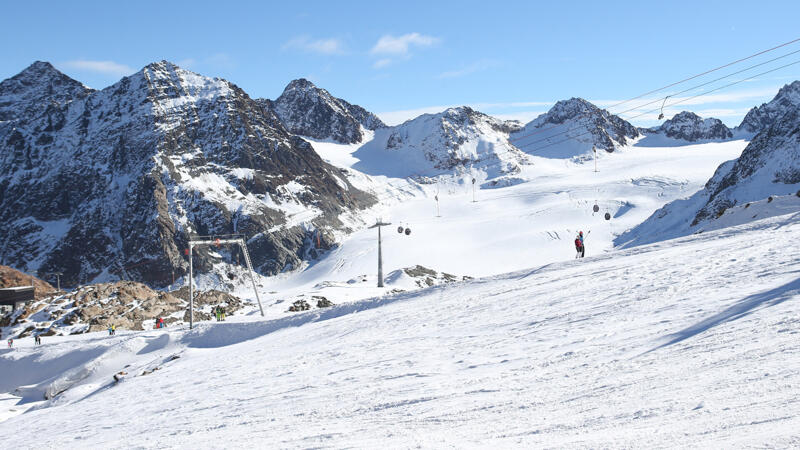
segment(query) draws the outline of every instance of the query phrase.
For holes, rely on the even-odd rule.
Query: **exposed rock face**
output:
[[[541,150],[559,146],[574,148],[573,154],[585,152],[594,146],[599,150],[613,152],[615,144],[626,145],[629,139],[638,138],[640,134],[636,127],[619,117],[599,108],[582,98],[573,98],[557,102],[549,111],[530,122],[522,129],[511,136],[511,142],[520,149],[535,154],[542,154]]]
[[[736,134],[754,135],[774,124],[777,120],[784,116],[790,111],[800,108],[800,81],[795,81],[782,87],[774,98],[769,102],[753,108],[748,112],[741,123],[735,130]]]
[[[387,127],[378,117],[359,106],[350,104],[344,100],[332,96],[328,91],[319,88],[309,81],[301,78],[289,83],[280,97],[273,102],[268,100],[259,100],[262,105],[272,109],[287,129],[292,133],[317,139],[330,139],[342,143],[357,143],[362,141],[363,137],[361,127],[371,130]]]
[[[388,175],[396,176],[431,175],[471,167],[486,168],[495,175],[518,172],[520,164],[527,162],[527,156],[508,142],[509,134],[519,129],[520,123],[513,121],[502,121],[467,107],[449,108],[438,114],[425,114],[397,126],[377,131],[373,140],[353,154],[362,160],[353,167],[369,172],[374,167],[380,167]]]
[[[664,134],[666,136],[673,139],[679,139],[691,142],[706,140],[724,140],[732,138],[733,135],[730,129],[722,123],[719,119],[711,118],[704,119],[692,112],[684,111],[674,116],[672,119],[665,121],[661,126],[648,130],[651,132]]]
[[[6,266],[0,265],[0,288],[4,288],[22,286],[30,286],[32,281],[34,288],[34,294],[36,299],[44,298],[57,292],[53,286],[46,282],[40,279],[18,271],[10,267]]]
[[[310,235],[317,226],[341,227],[340,214],[372,204],[373,198],[352,187],[340,170],[323,162],[308,143],[286,131],[278,118],[229,81],[204,77],[164,61],[155,63],[101,91],[91,91],[45,63],[36,63],[0,86],[0,261],[29,271],[62,272],[64,285],[127,278],[162,287],[186,272],[189,266],[183,252],[191,235],[239,233],[247,236],[255,269],[264,274],[273,274],[298,264],[311,246]],[[195,265],[201,272],[220,258],[205,248],[197,248]],[[330,233],[322,234],[324,249],[332,244]],[[221,258],[231,258],[223,249]]]
[[[800,109],[792,109],[752,139],[739,158],[721,164],[713,176],[706,184],[704,188],[689,198],[672,202],[657,211],[643,223],[625,233],[617,239],[617,244],[638,245],[676,237],[699,231],[719,218],[729,208],[767,199],[766,204],[772,203],[768,199],[773,196],[795,194],[800,186]]]

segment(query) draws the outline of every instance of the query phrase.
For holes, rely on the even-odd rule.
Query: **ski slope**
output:
[[[622,147],[613,153],[598,152],[598,173],[590,154],[570,159],[531,158],[533,164],[522,166],[522,171],[510,178],[486,179],[486,173],[479,170],[439,178],[429,184],[377,175],[368,176],[349,168],[358,160],[352,156],[360,147],[311,140],[312,145],[323,158],[350,171],[350,182],[360,188],[374,193],[381,201],[376,207],[362,215],[356,232],[342,237],[339,246],[298,270],[261,280],[263,300],[271,318],[283,315],[292,299],[300,295],[322,295],[337,303],[379,295],[398,287],[388,284],[385,290],[377,289],[377,230],[365,228],[380,219],[393,223],[382,231],[384,274],[418,264],[435,270],[462,276],[483,277],[571,259],[575,256],[573,241],[579,230],[586,234],[587,255],[599,255],[611,250],[616,236],[640,223],[667,202],[692,195],[710,178],[720,163],[738,157],[747,142],[741,141],[655,148],[632,146]],[[245,285],[235,293],[243,297],[254,297],[249,286]],[[397,234],[397,226],[412,228],[412,235]],[[477,179],[474,203],[471,178]],[[614,217],[609,222],[602,218],[607,211]],[[595,203],[601,208],[597,214],[591,209]],[[439,193],[439,218],[435,197]]]
[[[0,350],[0,391],[14,394],[0,399],[0,412],[9,419],[0,423],[4,448],[187,448],[371,448],[382,447],[469,448],[770,447],[800,447],[800,317],[797,312],[800,299],[799,218],[796,212],[750,223],[632,249],[604,253],[450,285],[369,299],[265,321],[240,316],[240,322],[204,323],[194,328],[120,333],[112,338],[99,333],[48,339],[37,349],[24,339],[15,350]],[[47,403],[39,400],[47,393],[62,392]],[[119,383],[111,375],[126,372]]]

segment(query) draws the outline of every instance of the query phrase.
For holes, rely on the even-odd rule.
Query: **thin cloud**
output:
[[[137,71],[136,70],[124,64],[117,63],[113,61],[76,60],[64,62],[64,66],[72,69],[99,73],[107,75],[120,76],[129,75]]]
[[[482,71],[497,67],[499,63],[493,60],[480,60],[460,69],[441,73],[437,78],[441,79],[458,78]]]
[[[176,64],[180,67],[187,69],[197,64],[196,60],[192,58],[186,58],[177,61]]]
[[[392,60],[388,58],[378,59],[373,65],[373,68],[377,69],[385,67],[391,64]]]
[[[314,39],[306,35],[293,38],[281,46],[281,50],[298,50],[309,53],[314,53],[326,55],[330,55],[345,54],[345,48],[344,44],[340,39],[330,38]]]
[[[370,51],[372,55],[394,55],[401,56],[408,55],[411,47],[428,47],[438,43],[440,39],[432,36],[428,36],[415,32],[399,36],[385,35],[380,38]]]

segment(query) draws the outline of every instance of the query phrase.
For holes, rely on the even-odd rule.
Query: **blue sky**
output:
[[[229,79],[254,97],[276,98],[290,80],[304,76],[339,97],[366,107],[392,123],[420,114],[466,104],[500,117],[530,120],[558,100],[578,96],[605,106],[799,37],[800,2],[794,1],[527,2],[418,1],[390,2],[224,2],[130,1],[128,2],[4,2],[0,22],[0,80],[14,75],[36,60],[47,60],[70,76],[94,88],[103,88],[155,61],[166,59],[201,74]],[[722,119],[730,125],[738,124],[748,108],[771,99],[781,85],[800,78],[799,63],[669,111],[690,110]],[[800,49],[800,42],[714,74],[718,76]],[[799,53],[742,74],[738,79],[800,59]],[[638,125],[656,124],[652,114],[632,121]]]

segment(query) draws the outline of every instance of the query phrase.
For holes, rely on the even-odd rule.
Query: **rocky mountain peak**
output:
[[[702,140],[723,140],[732,138],[732,133],[730,129],[722,123],[719,119],[711,118],[704,119],[693,112],[683,111],[672,118],[664,122],[661,126],[648,130],[655,133],[662,133],[666,136],[673,139],[679,139],[692,142]]]
[[[284,90],[284,94],[288,91],[293,91],[298,90],[312,92],[318,94],[330,96],[330,95],[326,90],[318,88],[316,86],[314,83],[304,78],[300,78],[291,81]]]
[[[549,123],[560,124],[567,120],[572,119],[589,114],[600,114],[603,112],[593,104],[581,98],[574,97],[567,100],[563,100],[559,101],[546,113]]]
[[[61,107],[76,99],[84,98],[94,91],[59,71],[48,62],[36,61],[18,74],[10,78],[0,82],[0,121],[11,120],[19,116],[42,115],[48,108]]]
[[[782,87],[774,98],[769,102],[753,108],[749,111],[740,124],[736,129],[737,134],[753,135],[767,128],[784,115],[790,110],[800,108],[800,81],[795,81]]]
[[[273,110],[287,129],[292,133],[316,139],[330,139],[342,143],[357,143],[363,140],[362,127],[369,130],[373,130],[387,126],[376,116],[358,105],[354,105],[332,95],[326,90],[316,86],[309,80],[301,78],[292,81],[287,85],[280,97],[273,102],[260,99],[260,104],[264,107]]]
[[[558,101],[549,111],[530,122],[520,131],[512,135],[511,140],[519,149],[550,157],[572,157],[590,150],[594,147],[612,152],[617,144],[626,145],[627,139],[639,137],[639,132],[634,126],[619,117],[599,108],[585,99],[573,97],[567,100]]]

